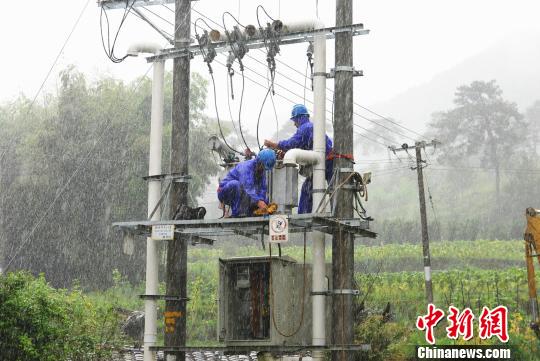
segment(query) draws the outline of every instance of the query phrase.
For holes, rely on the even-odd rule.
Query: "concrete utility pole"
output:
[[[341,184],[353,171],[352,156],[347,156],[353,154],[353,37],[351,31],[344,31],[336,34],[335,45],[335,113],[334,136],[334,150],[337,156],[334,161],[334,167],[339,173],[335,184]],[[352,310],[353,302],[352,294],[354,271],[354,238],[351,234],[344,232],[338,232],[333,235],[332,255],[333,286],[334,290],[332,310],[333,320],[333,343],[337,345],[342,344],[353,344],[354,335]],[[337,193],[336,197],[335,218],[340,219],[353,218],[353,194],[351,190],[342,188]],[[353,0],[337,0],[336,7],[336,26],[346,26],[352,24]],[[331,353],[333,360],[353,360],[355,353],[335,351]]]
[[[424,163],[421,152],[424,147],[435,146],[439,143],[434,140],[430,143],[427,143],[423,141],[416,142],[414,147],[410,147],[406,144],[402,144],[401,148],[391,147],[390,148],[394,153],[398,151],[405,151],[414,148],[416,152],[416,167],[411,169],[417,169],[419,196],[420,210],[423,257],[425,281],[426,299],[428,304],[433,302],[433,292],[431,274],[431,266],[428,231],[426,207],[425,196],[423,172]]]
[[[166,283],[166,295],[171,296],[178,296],[181,300],[167,300],[165,311],[165,346],[185,346],[186,339],[187,255],[187,243],[175,235],[174,240],[169,241],[167,252]],[[188,176],[189,148],[190,102],[190,57],[179,57],[174,59],[173,68],[172,132],[171,141],[170,169],[171,173],[177,173]],[[190,46],[191,12],[191,0],[175,0],[175,30],[174,34],[175,48],[184,48]],[[188,182],[172,182],[170,196],[170,216],[172,217],[179,204],[187,204]],[[165,360],[185,360],[185,352],[168,352]]]

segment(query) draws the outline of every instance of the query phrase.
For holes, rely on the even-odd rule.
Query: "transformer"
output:
[[[290,257],[260,256],[224,259],[220,259],[219,264],[218,339],[227,346],[255,346],[310,345],[312,341],[312,316],[311,287],[312,278],[311,265],[298,263]],[[330,265],[327,265],[327,271],[329,287],[331,282]],[[327,320],[331,319],[330,315],[331,305],[327,302]],[[327,321],[327,331],[331,330],[331,324]]]

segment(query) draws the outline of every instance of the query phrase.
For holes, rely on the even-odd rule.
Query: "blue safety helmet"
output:
[[[261,162],[264,166],[265,170],[271,170],[275,164],[276,160],[276,155],[274,151],[270,149],[265,149],[261,151],[260,151],[257,157],[258,162]]]
[[[296,120],[296,118],[302,115],[308,116],[309,118],[309,113],[305,105],[301,104],[297,104],[293,106],[291,114],[291,120]]]

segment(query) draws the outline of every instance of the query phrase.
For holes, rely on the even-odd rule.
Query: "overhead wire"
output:
[[[396,126],[423,138],[423,135],[401,124],[370,109],[354,101],[354,105],[355,105],[382,119],[386,121],[395,125]],[[288,68],[297,73],[303,77],[305,77],[305,75],[297,69],[294,68],[285,62],[278,59],[276,61]],[[218,26],[222,27],[221,25],[204,14],[196,9],[191,9],[195,12],[204,18]],[[175,11],[165,5],[162,5],[170,11],[174,12]],[[325,89],[333,93],[334,91],[328,87]],[[257,50],[262,51],[261,48]],[[246,55],[249,56],[249,54]]]
[[[411,140],[416,140],[404,134],[385,126],[354,111],[353,114],[365,120],[383,128],[391,132]],[[388,121],[397,126],[406,130],[408,130],[421,136],[420,134],[413,131],[409,129],[390,119],[382,117],[374,112],[370,112],[375,114],[383,119]],[[193,10],[198,14],[209,21],[218,26],[225,29],[223,25],[221,25],[198,10]],[[278,62],[293,70],[301,75],[305,78],[307,77],[296,69],[285,63],[277,59]],[[303,84],[298,82],[291,78],[281,74],[285,78],[290,81],[297,84],[305,89],[307,87]],[[261,64],[265,65],[261,61],[254,57],[249,54],[245,55],[251,59],[252,59]],[[274,20],[266,11],[261,5],[259,5],[266,14],[271,20]],[[368,108],[362,106],[356,103],[353,103],[364,109],[368,110]],[[380,137],[392,143],[394,141],[384,137]],[[334,91],[327,87],[326,89],[334,94]],[[359,126],[362,129],[367,130],[366,128]],[[326,101],[333,101],[327,98]],[[258,19],[259,27],[260,25],[260,20]],[[262,51],[262,49],[258,49],[256,50]],[[171,11],[173,9],[167,8]],[[250,69],[247,66],[246,69]]]
[[[387,145],[377,140],[371,138],[363,134],[358,132],[353,132],[356,134],[374,143],[378,144],[382,146],[386,149]],[[267,89],[267,87],[246,75],[246,79],[247,79],[253,83],[258,85],[264,88],[265,89]],[[276,93],[276,95],[285,100],[293,104],[296,104],[296,102],[284,96],[279,93]],[[218,60],[216,58],[215,62],[219,64],[225,67],[226,67],[226,65]],[[298,94],[294,93],[296,96],[298,96]],[[250,69],[248,68],[246,67],[246,69]]]
[[[108,16],[104,6],[101,7],[100,20],[100,32],[102,43],[103,48],[108,58],[114,63],[119,63],[125,60],[131,54],[126,54],[123,58],[118,58],[114,55],[114,51],[118,37],[122,28],[136,1],[137,0],[133,0],[130,5],[129,0],[126,0],[126,6],[119,26],[116,32],[112,45],[110,41],[110,24]],[[105,46],[105,42],[103,34],[103,16],[104,14],[107,26],[107,46]]]
[[[246,141],[243,133],[241,117],[243,102],[245,88],[245,84],[244,67],[242,60],[242,55],[238,53],[237,48],[232,46],[230,48],[239,64],[239,66],[242,78],[242,87],[239,107],[238,114],[238,122],[241,138],[243,142],[246,147],[246,154],[250,154],[250,148]],[[245,28],[230,12],[226,12],[222,14],[222,21],[228,43],[233,44],[232,43],[229,31],[227,29],[225,21],[225,15],[229,15],[231,17],[235,20],[237,24]],[[228,68],[231,84],[231,90],[233,89],[233,85],[232,77],[235,72],[231,72],[232,67],[234,62],[234,59]],[[230,109],[230,103],[229,106]]]
[[[239,154],[243,154],[238,151],[229,144],[226,139],[224,135],[219,114],[217,103],[217,93],[215,81],[211,64],[211,60],[208,58],[206,53],[201,44],[200,37],[197,31],[197,21],[201,20],[206,23],[203,19],[199,18],[194,21],[196,37],[201,53],[204,56],[204,60],[207,64],[211,78],[213,87],[214,103],[217,121],[220,134],[223,141],[225,145],[233,152]],[[232,118],[232,113],[231,116],[231,121],[236,132],[236,128],[234,124],[234,120]],[[229,108],[230,111],[230,105]]]
[[[384,137],[377,133],[371,130],[361,126],[357,124],[354,125],[357,126],[357,127],[369,133],[371,133],[375,134],[378,138],[383,139],[389,142],[394,142],[391,139]],[[221,25],[212,19],[201,12],[195,9],[191,9],[194,11],[202,17],[215,24],[220,27],[225,29],[227,33],[228,33],[226,29],[223,25]],[[364,138],[369,140],[386,148],[387,148],[387,144],[385,144],[377,140],[368,137],[361,133],[357,132],[354,133],[357,134],[363,137]],[[265,77],[248,67],[244,65],[245,69],[247,69],[262,77]],[[287,87],[280,86],[280,87],[293,94],[302,98],[302,97],[286,88]],[[245,54],[252,59],[254,59],[260,63],[262,63],[255,58],[249,55],[249,54]],[[173,12],[175,11],[165,5],[162,5],[170,11]],[[355,113],[356,115],[361,117],[369,121],[373,121],[360,115]],[[294,82],[295,81],[287,77],[284,78],[286,78]],[[274,18],[272,18],[267,14],[271,20],[272,19]],[[244,142],[246,146],[247,146],[247,142]],[[386,128],[392,131],[394,131],[389,128]],[[223,66],[225,64],[219,63]],[[249,80],[253,82],[253,81],[254,80],[250,79]],[[294,69],[289,66],[288,67],[292,69]],[[331,89],[327,88],[327,89],[331,91]],[[295,104],[295,101],[291,103]],[[264,8],[262,9],[266,12]],[[294,71],[298,72],[297,70]],[[329,112],[328,109],[327,112]]]

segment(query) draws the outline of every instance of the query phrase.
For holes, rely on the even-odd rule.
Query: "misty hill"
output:
[[[535,100],[540,99],[540,33],[533,34],[521,33],[512,36],[467,59],[448,70],[441,73],[428,82],[415,87],[385,102],[376,104],[372,107],[381,113],[399,120],[405,125],[422,130],[433,112],[452,108],[452,101],[456,87],[477,80],[487,80],[496,79],[503,91],[503,95],[506,99],[516,102],[521,112],[531,105]]]

